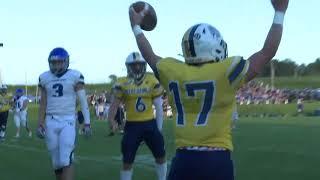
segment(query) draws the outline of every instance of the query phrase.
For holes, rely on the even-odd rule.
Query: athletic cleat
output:
[[[29,136],[31,139],[32,135],[32,133],[31,130],[28,134],[28,138]]]

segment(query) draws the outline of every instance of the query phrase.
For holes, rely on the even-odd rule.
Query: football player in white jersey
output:
[[[39,78],[39,86],[41,90],[41,98],[39,110],[37,136],[40,138],[45,138],[47,146],[51,156],[53,166],[57,180],[72,180],[74,175],[72,164],[74,154],[76,130],[75,131],[76,117],[75,118],[76,110],[76,101],[78,96],[85,123],[84,134],[88,136],[91,134],[90,125],[90,116],[84,86],[84,76],[77,70],[68,69],[69,65],[69,53],[64,49],[59,47],[52,50],[49,55],[48,59],[50,70],[41,74]]]
[[[19,88],[17,90],[16,88],[16,93],[14,99],[15,104],[14,113],[14,122],[16,126],[17,129],[15,137],[18,138],[20,137],[20,125],[21,125],[26,128],[29,137],[33,136],[32,135],[32,132],[28,126],[27,119],[27,113],[28,99],[25,95],[24,97],[24,93],[23,89]]]

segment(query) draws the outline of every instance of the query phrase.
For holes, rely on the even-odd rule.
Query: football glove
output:
[[[38,126],[36,134],[38,138],[43,139],[44,139],[46,134],[45,131],[45,127],[44,129],[43,125],[39,125],[39,128]]]
[[[85,124],[83,130],[84,135],[87,137],[91,136],[92,133],[91,130],[90,124]]]

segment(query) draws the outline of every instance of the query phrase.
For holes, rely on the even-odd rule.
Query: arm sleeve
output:
[[[84,120],[85,124],[90,124],[90,114],[88,105],[86,95],[86,93],[84,89],[81,89],[77,91],[77,95],[78,95],[81,107],[81,110],[84,117]]]
[[[154,100],[153,98],[153,103],[155,107],[156,111],[156,118],[157,126],[160,131],[162,130],[163,122],[163,110],[162,103],[163,101],[161,96],[158,97],[157,96]]]

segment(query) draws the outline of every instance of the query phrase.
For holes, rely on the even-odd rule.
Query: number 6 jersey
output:
[[[160,82],[170,95],[170,102],[174,108],[176,124],[175,128],[176,140],[176,147],[183,147],[197,146],[218,147],[232,150],[231,123],[232,111],[235,104],[235,98],[236,90],[245,82],[244,78],[249,66],[249,62],[239,57],[230,57],[218,63],[206,63],[202,65],[189,65],[172,58],[166,58],[159,61],[157,65],[157,71]]]
[[[136,85],[133,80],[126,77],[119,78],[113,88],[114,93],[117,98],[121,99],[125,106],[126,111],[127,121],[132,122],[137,121],[139,122],[144,121],[148,121],[154,119],[152,104],[153,104],[153,99],[162,95],[163,93],[163,89],[160,85],[158,81],[154,76],[150,74],[146,74],[144,80],[140,85]]]
[[[76,84],[80,83],[84,83],[84,77],[80,72],[76,70],[68,69],[65,73],[60,76],[56,76],[49,71],[42,73],[39,78],[39,87],[45,88],[47,95],[47,100],[46,115],[75,115],[76,105],[76,99],[77,95],[75,90]]]

